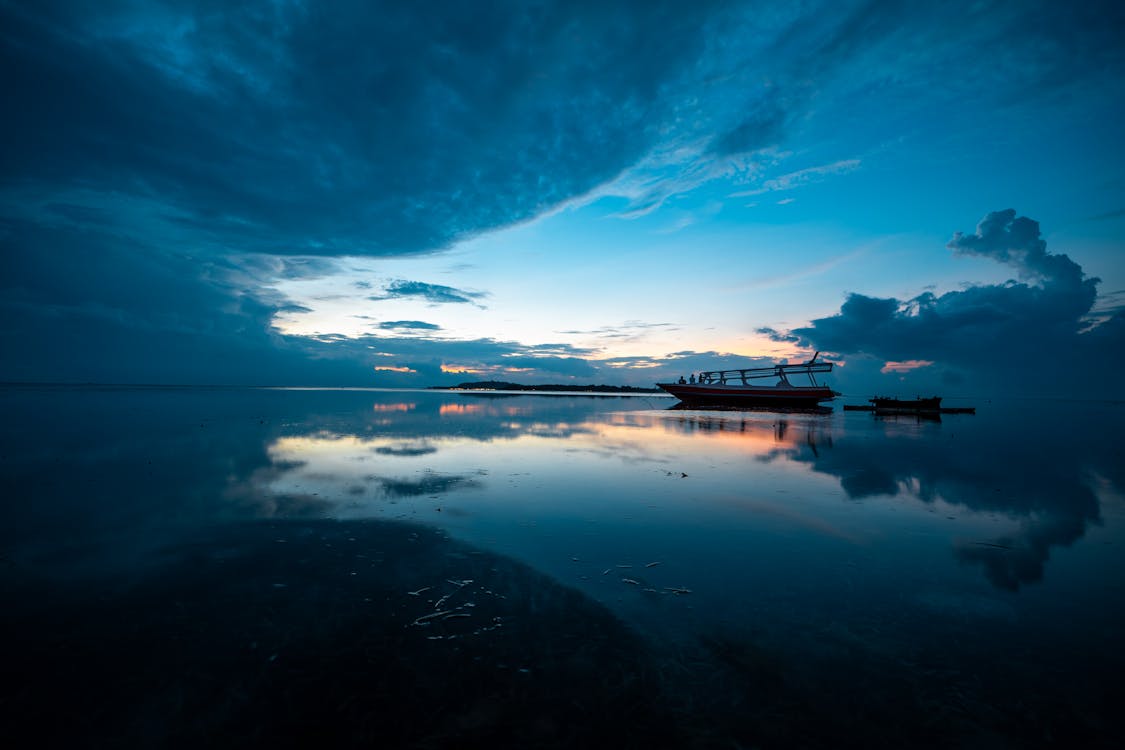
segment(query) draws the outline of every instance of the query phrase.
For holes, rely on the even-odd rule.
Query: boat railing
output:
[[[833,363],[827,362],[776,365],[769,367],[700,372],[697,381],[702,384],[721,384],[738,383],[747,384],[748,380],[772,377],[776,377],[788,383],[788,375],[807,375],[816,387],[813,373],[827,373],[832,371]]]

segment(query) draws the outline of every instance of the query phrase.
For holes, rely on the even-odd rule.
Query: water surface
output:
[[[594,740],[618,745],[751,746],[1113,746],[1120,738],[1125,515],[1120,403],[977,400],[977,415],[882,418],[861,412],[796,413],[674,410],[668,398],[409,391],[24,387],[4,389],[2,545],[7,662],[14,665],[4,709],[33,723],[47,738],[136,745],[295,742],[436,746],[478,742],[561,747]]]

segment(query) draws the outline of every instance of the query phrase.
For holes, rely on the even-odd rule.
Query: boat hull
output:
[[[759,387],[738,385],[657,383],[657,386],[686,403],[711,405],[752,406],[815,406],[824,401],[832,400],[838,394],[829,387]]]

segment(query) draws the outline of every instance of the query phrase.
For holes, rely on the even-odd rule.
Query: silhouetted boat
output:
[[[810,361],[802,364],[777,364],[770,367],[702,372],[686,381],[682,378],[677,383],[656,383],[659,387],[688,404],[699,404],[741,406],[783,406],[814,407],[821,402],[831,400],[840,394],[828,387],[817,383],[813,374],[831,372],[834,365],[828,362],[817,362],[818,351]],[[807,376],[811,385],[793,385],[789,378],[794,375]],[[753,382],[772,378],[778,379],[775,383]]]
[[[942,397],[936,396],[926,398],[918,397],[911,400],[876,396],[870,400],[876,411],[891,410],[922,411],[940,411]]]

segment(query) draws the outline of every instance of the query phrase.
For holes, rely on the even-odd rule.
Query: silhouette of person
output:
[[[686,382],[682,375],[679,379],[678,383],[681,384],[685,384]]]
[[[694,384],[695,382],[695,376],[693,372],[690,376],[690,383]]]

